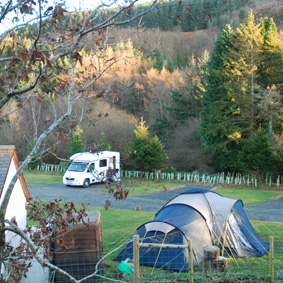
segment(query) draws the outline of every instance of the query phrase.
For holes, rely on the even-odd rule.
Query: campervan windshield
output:
[[[69,166],[68,171],[79,172],[84,172],[87,166],[86,164],[82,163],[73,163]]]

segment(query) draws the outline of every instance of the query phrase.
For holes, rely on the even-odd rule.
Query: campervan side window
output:
[[[107,166],[107,159],[102,159],[101,161],[100,159],[99,165],[100,167],[104,167]]]

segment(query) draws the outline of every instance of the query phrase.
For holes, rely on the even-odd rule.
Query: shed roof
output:
[[[15,149],[15,146],[11,145],[0,145],[0,190],[1,188],[0,199],[2,196],[2,194],[9,168],[10,165],[12,160],[14,161],[17,170],[20,166]],[[22,173],[19,178],[21,185],[23,191],[26,199],[27,202],[31,199],[24,177]]]

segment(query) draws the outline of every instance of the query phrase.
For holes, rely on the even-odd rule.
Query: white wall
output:
[[[5,218],[10,220],[14,217],[19,227],[25,228],[27,224],[26,200],[19,178],[15,185],[9,201],[6,213]],[[49,269],[47,268],[43,269],[41,265],[34,259],[30,262],[32,262],[32,267],[30,268],[26,278],[22,277],[24,278],[19,282],[24,283],[44,283],[49,282]],[[3,197],[6,192],[9,184],[12,178],[16,172],[16,167],[14,162],[12,159],[6,178],[5,184],[3,190],[2,195]],[[12,246],[17,246],[20,241],[20,237],[11,232],[7,232],[5,237],[7,242],[8,240]],[[2,198],[0,202],[2,202]]]
[[[14,216],[19,227],[25,227],[26,225],[26,218],[27,214],[25,204],[26,206],[26,199],[23,191],[21,185],[20,180],[18,179],[15,185],[10,199],[8,205],[7,210],[5,216],[5,218],[11,220]],[[7,174],[5,183],[2,194],[2,197],[4,196],[7,190],[7,188],[13,176],[16,172],[16,167],[14,161],[12,160]]]

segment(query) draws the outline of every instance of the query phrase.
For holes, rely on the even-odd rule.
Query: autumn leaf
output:
[[[87,18],[85,22],[86,27],[88,27],[90,24],[91,23],[90,18]]]
[[[180,15],[177,15],[177,21],[179,22],[183,21],[182,20]]]
[[[22,48],[19,53],[19,58],[20,56],[21,61],[26,62],[28,61],[28,52],[26,48]]]
[[[71,54],[71,58],[76,61],[79,61],[81,66],[83,65],[82,60],[82,56],[77,52]]]
[[[18,17],[14,17],[12,20],[12,23],[18,22],[19,20],[19,18]]]
[[[25,3],[20,9],[21,14],[32,14],[32,8],[28,7]]]
[[[105,93],[105,91],[101,91],[100,93],[96,95],[96,98],[102,98]]]
[[[49,15],[50,13],[53,9],[53,7],[51,6],[47,8],[47,9],[44,13],[45,16]]]
[[[113,57],[109,59],[104,62],[106,63],[110,62],[115,59],[115,57]]]
[[[98,46],[102,46],[102,39],[100,38],[96,40],[95,44]]]
[[[206,20],[210,20],[210,22],[212,22],[212,18],[210,14],[208,13],[207,12]]]
[[[52,18],[58,21],[59,22],[61,21],[63,17],[65,12],[67,12],[67,10],[65,10],[62,6],[65,4],[60,4],[56,6],[52,16]]]
[[[47,59],[46,58],[47,67],[50,69],[54,68],[53,67],[49,60]]]
[[[67,138],[64,136],[61,140],[62,143],[65,144],[67,143]]]
[[[45,62],[45,58],[46,60],[45,54],[44,56],[43,52],[39,51],[36,52],[36,57],[42,61],[44,64]]]
[[[98,30],[98,35],[104,35],[106,30],[106,28],[103,28]]]

